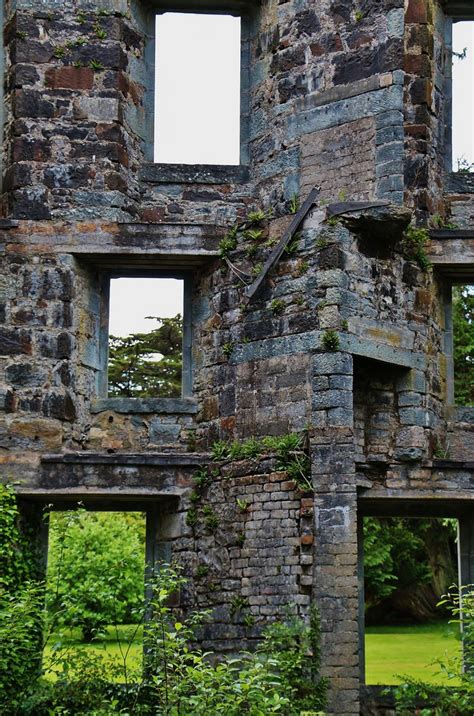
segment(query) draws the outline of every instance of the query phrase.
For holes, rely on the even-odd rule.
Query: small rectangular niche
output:
[[[456,405],[461,406],[474,407],[474,285],[455,285],[452,289],[453,362],[454,366],[454,401]]]
[[[110,279],[108,361],[108,397],[117,398],[181,398],[183,390],[183,331],[184,309],[184,280],[176,278],[138,277],[119,277]]]
[[[474,19],[470,21],[453,22],[453,56],[452,79],[452,105],[453,109],[452,126],[452,151],[453,171],[465,173],[474,172]]]
[[[155,97],[155,120],[154,161],[158,163],[228,165],[240,164],[241,64],[241,18],[230,15],[181,12],[167,12],[156,16]]]

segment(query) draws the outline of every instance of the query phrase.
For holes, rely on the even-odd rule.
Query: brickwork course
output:
[[[363,619],[361,519],[363,515],[455,516],[461,520],[461,581],[474,582],[474,413],[453,405],[450,294],[453,282],[471,282],[474,274],[474,183],[471,175],[450,172],[451,20],[474,17],[471,2],[430,0],[282,0],[162,3],[142,0],[4,0],[3,188],[0,227],[0,479],[13,483],[28,510],[52,503],[65,507],[79,500],[95,509],[112,506],[147,510],[147,556],[154,561],[178,558],[190,579],[182,605],[212,608],[214,622],[203,635],[204,648],[232,654],[253,644],[267,621],[283,617],[288,606],[303,617],[314,602],[321,612],[323,672],[330,680],[328,714],[380,713],[363,688]],[[243,28],[243,158],[240,167],[163,165],[150,163],[148,141],[153,68],[147,60],[147,14],[161,9],[241,12]],[[182,399],[111,399],[103,391],[107,336],[106,287],[108,275],[143,271],[190,276],[188,304],[190,351],[186,358],[189,388]],[[305,434],[312,489],[303,488],[280,469],[274,454],[214,462],[213,443],[295,433]],[[316,185],[321,191],[288,246],[251,297],[245,285],[257,279],[276,242],[284,236],[298,207]],[[225,262],[219,255],[219,244],[231,228],[259,208],[268,213],[257,248],[243,236]],[[429,269],[408,252],[403,236],[411,222],[428,230]],[[194,474],[207,467],[212,478],[196,502]]]

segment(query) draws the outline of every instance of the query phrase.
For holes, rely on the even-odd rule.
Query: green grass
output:
[[[370,627],[366,629],[365,649],[366,653],[366,683],[387,685],[401,683],[400,675],[404,674],[433,683],[439,683],[446,681],[446,677],[438,673],[440,670],[436,660],[449,658],[459,655],[461,647],[457,625],[439,622],[426,625]],[[140,627],[134,637],[135,628],[132,624],[115,627],[108,627],[105,636],[88,645],[81,641],[79,628],[68,631],[63,642],[68,651],[87,650],[91,653],[102,654],[111,659],[117,664],[122,665],[125,651],[130,640],[133,639],[126,661],[128,669],[140,669],[142,664],[142,631]],[[45,649],[46,654],[51,651],[52,639]]]
[[[366,628],[365,648],[366,658],[366,683],[387,685],[400,683],[403,674],[432,683],[442,683],[447,681],[446,677],[440,673],[440,668],[436,661],[460,655],[461,646],[458,625],[445,622],[439,622],[424,625],[371,627]],[[449,681],[454,686],[456,682]]]
[[[106,657],[109,662],[122,666],[125,658],[128,669],[141,669],[142,661],[142,627],[133,625],[122,625],[115,627],[111,626],[107,627],[105,634],[101,637],[88,644],[82,641],[80,629],[65,630],[62,640],[63,646],[68,653],[85,650],[92,654],[102,655]],[[53,637],[49,641],[44,651],[46,657],[51,655],[53,645],[57,639]],[[130,647],[127,653],[129,643]]]

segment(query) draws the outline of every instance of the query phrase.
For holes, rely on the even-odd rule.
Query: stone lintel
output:
[[[141,167],[139,175],[140,180],[146,183],[153,184],[238,184],[248,182],[249,174],[249,170],[247,166],[241,165],[201,165],[150,163],[146,163]]]
[[[262,360],[283,355],[291,355],[300,353],[321,351],[321,338],[324,331],[312,331],[291,336],[285,336],[256,341],[246,344],[240,344],[236,346],[229,361],[233,365],[254,361]],[[403,368],[424,370],[426,362],[424,355],[386,343],[379,343],[374,340],[366,340],[350,334],[340,334],[340,351],[379,361]],[[398,343],[400,339],[398,333],[394,332],[394,344]]]
[[[124,414],[189,414],[193,415],[198,413],[198,407],[196,401],[191,399],[155,398],[126,398],[118,397],[114,398],[95,399],[91,403],[91,412],[95,414],[108,411]]]
[[[18,497],[29,501],[44,502],[51,502],[55,505],[83,502],[90,508],[92,504],[100,505],[101,510],[108,509],[112,511],[117,509],[117,503],[138,503],[144,507],[151,500],[179,500],[182,491],[163,491],[158,488],[102,488],[83,486],[68,488],[30,488],[21,486],[15,489]]]
[[[424,355],[409,350],[386,344],[377,342],[373,340],[368,340],[351,335],[341,335],[341,350],[363,357],[402,367],[413,369],[424,370],[426,361]]]
[[[376,487],[360,491],[358,502],[360,514],[368,516],[383,516],[388,517],[392,516],[415,517],[458,517],[464,514],[472,514],[474,507],[474,490],[450,490],[444,489],[440,490],[418,489],[392,489],[380,487]]]
[[[85,465],[91,465],[100,464],[116,466],[116,465],[147,466],[170,466],[183,467],[198,466],[211,462],[211,456],[207,453],[132,453],[124,454],[116,453],[112,454],[71,452],[62,454],[44,454],[41,459],[41,463],[73,463]]]

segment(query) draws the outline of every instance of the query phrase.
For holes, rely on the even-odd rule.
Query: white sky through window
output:
[[[110,283],[109,328],[110,335],[121,337],[140,332],[149,332],[159,326],[158,322],[146,319],[146,316],[173,317],[179,313],[183,316],[183,281],[176,279],[147,278],[124,278],[112,279]]]
[[[240,163],[240,73],[241,31],[240,18],[227,15],[213,15],[186,13],[164,13],[156,17],[155,124],[155,162],[168,163],[205,164],[223,164],[236,165]]]
[[[453,51],[460,54],[466,48],[466,57],[462,59],[453,56],[453,122],[452,133],[453,149],[452,153],[453,159],[453,171],[460,169],[459,162],[463,160],[469,165],[474,164],[474,21],[453,23]]]

